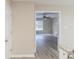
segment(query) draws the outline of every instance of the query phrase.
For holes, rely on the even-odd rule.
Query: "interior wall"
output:
[[[58,16],[56,17],[52,20],[52,31],[54,36],[58,37],[59,35],[59,17]]]
[[[35,28],[34,21],[34,7],[32,3],[28,2],[13,2],[12,5],[12,13],[13,11],[12,18],[12,53],[11,51],[12,55],[27,55],[25,56],[34,54],[35,50],[35,37],[34,39],[35,35],[34,32],[35,34],[35,30],[34,26]]]
[[[74,29],[73,25],[74,27],[74,17],[73,19],[74,14],[73,13],[74,9],[72,8],[74,8],[71,4],[70,6],[68,5],[62,5],[64,6],[58,5],[36,5],[35,8],[36,11],[60,11],[61,13],[61,21],[60,26],[61,24],[60,28],[61,26],[61,39],[59,41],[59,45],[63,47],[65,49],[69,51],[73,50],[74,48],[74,32],[73,27]]]

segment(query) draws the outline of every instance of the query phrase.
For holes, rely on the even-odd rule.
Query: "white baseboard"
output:
[[[25,55],[11,55],[11,58],[17,58],[28,57],[35,57],[35,55],[33,54],[29,54]]]

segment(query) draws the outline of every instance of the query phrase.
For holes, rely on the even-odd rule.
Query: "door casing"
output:
[[[58,13],[59,17],[58,21],[59,19],[59,31],[58,42],[58,46],[57,44],[58,48],[58,53],[59,51],[60,44],[61,38],[61,11],[35,11],[35,21],[36,21],[36,13],[47,13],[45,12],[54,13]],[[35,40],[35,54],[36,52],[36,38]],[[36,30],[35,31],[35,37],[36,35]],[[36,28],[36,24],[35,27]],[[34,22],[34,23],[35,23],[35,22]]]

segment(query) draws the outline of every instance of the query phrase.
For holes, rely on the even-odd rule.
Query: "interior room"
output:
[[[5,4],[5,34],[5,58],[8,59],[74,59],[74,28],[73,30],[74,26],[74,16],[73,18],[74,14],[74,8],[73,4],[74,6],[73,0],[59,0],[61,1],[57,0],[4,0],[6,1]]]
[[[36,57],[40,59],[50,59],[48,58],[53,59],[51,58],[55,59],[58,59],[59,58],[58,53],[59,55],[58,50],[58,43],[59,33],[58,35],[59,31],[59,21],[58,23],[59,19],[59,16],[57,12],[42,12],[38,11],[40,12],[36,12],[36,22],[35,20],[36,28],[36,37],[35,35],[36,39]]]

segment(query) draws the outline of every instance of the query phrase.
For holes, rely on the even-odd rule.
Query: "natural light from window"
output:
[[[36,20],[36,30],[43,30],[43,20]]]

